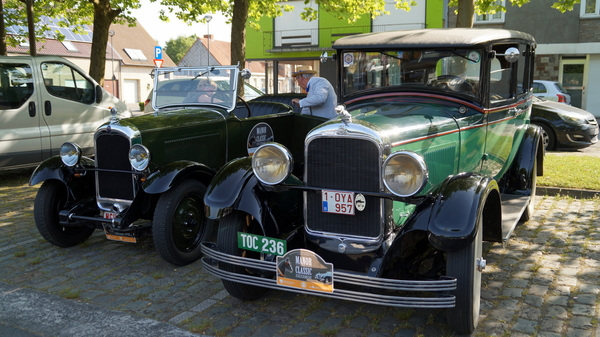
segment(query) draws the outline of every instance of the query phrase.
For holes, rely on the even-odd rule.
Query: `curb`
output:
[[[555,187],[543,187],[537,186],[536,191],[536,195],[557,196],[567,196],[580,199],[590,199],[600,197],[600,191],[590,190],[582,190],[565,188]]]

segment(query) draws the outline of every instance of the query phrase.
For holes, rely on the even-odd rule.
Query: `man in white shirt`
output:
[[[330,119],[337,116],[335,110],[337,102],[337,96],[333,87],[327,79],[315,76],[316,73],[311,66],[300,66],[292,74],[299,86],[307,92],[307,97],[302,99],[293,99],[292,104],[299,105],[302,109],[302,114],[309,114]]]

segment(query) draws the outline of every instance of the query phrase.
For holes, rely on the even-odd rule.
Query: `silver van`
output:
[[[96,128],[111,118],[109,107],[116,107],[120,118],[128,118],[133,114],[127,106],[105,90],[76,65],[61,57],[53,56],[0,56],[0,170],[35,166],[45,159],[58,154],[62,144],[67,141],[75,142],[81,146],[84,155],[93,155],[93,135]]]

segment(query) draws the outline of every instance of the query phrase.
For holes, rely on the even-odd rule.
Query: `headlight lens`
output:
[[[68,167],[72,167],[78,164],[82,155],[82,151],[80,147],[76,144],[71,142],[65,142],[60,149],[60,156],[63,163]]]
[[[385,186],[394,194],[401,197],[408,197],[416,194],[421,191],[427,182],[428,178],[428,172],[424,161],[422,157],[413,152],[405,151],[400,151],[389,156],[385,162],[383,168],[383,178]]]
[[[144,146],[139,144],[134,144],[131,148],[129,152],[129,158],[132,168],[138,171],[142,171],[146,169],[150,162],[150,153],[148,149]]]
[[[584,117],[577,114],[568,114],[570,115],[564,114],[559,114],[560,118],[562,118],[565,122],[566,123],[571,125],[578,126],[587,124],[587,120]]]
[[[293,167],[293,162],[292,157],[288,150],[282,145],[275,143],[269,143],[261,146],[255,151],[252,157],[252,164],[253,172],[262,183],[269,185],[273,185],[278,184],[286,180],[290,173]]]

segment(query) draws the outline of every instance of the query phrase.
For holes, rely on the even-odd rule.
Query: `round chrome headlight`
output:
[[[262,183],[269,185],[273,185],[278,184],[286,180],[290,173],[293,167],[293,160],[289,151],[282,145],[275,143],[269,143],[261,146],[255,151],[252,157],[252,164],[253,172]]]
[[[148,149],[144,146],[140,144],[135,144],[130,148],[129,155],[129,160],[131,165],[133,169],[138,171],[142,171],[147,168],[150,162],[150,153]]]
[[[78,164],[82,155],[82,151],[80,147],[76,144],[71,142],[65,142],[60,149],[60,157],[63,163],[68,167],[72,167]]]
[[[386,160],[383,166],[383,178],[385,186],[394,194],[401,197],[408,197],[416,194],[421,191],[427,182],[428,178],[428,172],[423,158],[414,152],[404,151],[399,151],[389,156]]]

